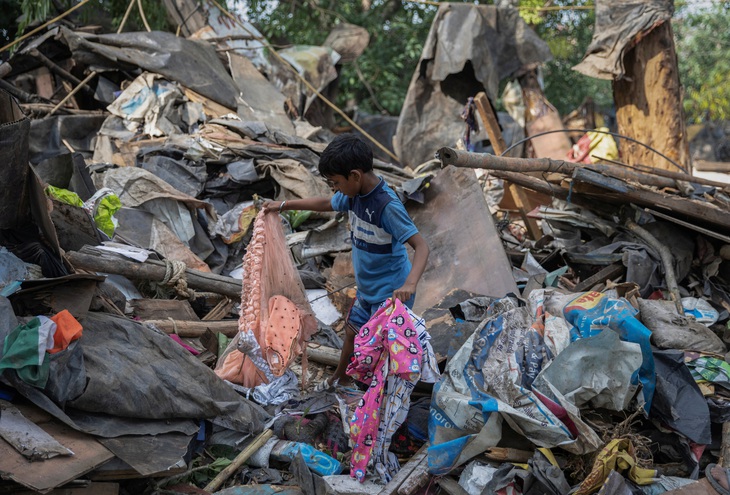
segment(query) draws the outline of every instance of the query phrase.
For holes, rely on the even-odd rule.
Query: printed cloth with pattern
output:
[[[391,421],[403,411],[407,412],[410,401],[410,393],[421,375],[423,348],[407,307],[397,299],[386,301],[383,305],[361,329],[355,338],[353,358],[346,371],[348,375],[370,386],[359,403],[350,421],[350,433],[353,449],[351,460],[351,476],[363,483],[369,462],[377,443],[378,471],[382,478],[389,478],[389,467],[382,451],[390,442],[383,438],[383,431],[398,429]],[[388,387],[386,396],[386,383]]]

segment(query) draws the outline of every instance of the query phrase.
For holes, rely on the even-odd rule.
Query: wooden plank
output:
[[[723,235],[701,227],[689,222],[686,222],[649,208],[644,208],[645,211],[653,215],[681,226],[701,233],[704,235],[718,239],[730,244],[730,236]]]
[[[46,460],[41,464],[34,462],[30,462],[5,441],[0,444],[0,458],[2,462],[4,477],[38,492],[45,493],[79,477],[110,460],[114,455],[91,436],[74,430],[54,419],[50,419],[46,422],[35,423],[60,443],[74,452],[73,456],[61,456]],[[17,404],[18,409],[27,417],[31,418],[35,406]]]
[[[484,92],[479,92],[474,99],[478,112],[496,155],[501,155],[507,148],[506,144],[503,138],[496,115],[495,115],[490,102]]]
[[[40,67],[34,71],[34,79],[36,87],[36,94],[42,98],[50,100],[55,92],[54,87],[53,78],[48,68],[46,67]]]
[[[442,477],[437,480],[437,483],[441,489],[449,495],[468,495],[468,492],[463,488],[458,483],[455,479],[448,477]]]
[[[4,400],[0,400],[0,436],[20,453],[31,461],[40,461],[61,455],[66,456],[74,454],[70,450],[62,445],[47,433],[23,415],[14,405]]]
[[[506,190],[512,195],[512,200],[517,208],[520,216],[524,223],[530,238],[534,240],[539,240],[542,236],[542,232],[538,224],[536,219],[528,216],[528,213],[534,209],[525,190],[515,184],[510,184]]]
[[[429,444],[425,443],[406,464],[401,467],[400,471],[383,487],[379,493],[379,495],[394,495],[404,483],[411,476],[413,472],[422,462],[427,460],[427,453]]]
[[[709,172],[730,173],[730,162],[723,162],[700,160],[696,160],[693,162],[695,171],[705,172]]]
[[[133,468],[127,463],[116,457],[104,465],[86,474],[85,477],[93,481],[109,481],[130,479],[151,478],[156,478],[167,477],[181,474],[187,471],[187,467],[178,467],[150,474],[143,475]]]
[[[624,274],[625,268],[621,262],[618,262],[605,267],[593,275],[578,283],[573,290],[575,292],[581,292],[589,290],[597,284],[605,282],[606,280],[614,278]]]
[[[178,320],[182,320],[199,321],[199,318],[187,300],[144,299],[135,299],[129,302],[133,309],[133,314],[138,317],[144,320],[165,319],[169,317]]]
[[[185,466],[183,459],[189,445],[191,437],[182,433],[173,432],[156,435],[129,435],[112,438],[100,438],[99,442],[138,472],[145,476]]]
[[[471,292],[499,298],[511,292],[517,294],[517,287],[512,274],[512,267],[507,257],[482,191],[473,171],[447,167],[438,173],[425,193],[426,204],[408,204],[407,208],[415,224],[427,242],[431,251],[425,272],[418,286],[414,311],[419,314],[438,303],[452,288],[460,288]]]
[[[477,109],[496,155],[501,155],[507,148],[500,129],[498,121],[490,102],[484,92],[479,92],[474,99]],[[512,197],[506,199],[512,201],[518,209],[519,214],[525,225],[529,235],[533,240],[537,240],[542,237],[542,233],[535,218],[528,217],[527,213],[534,208],[524,190],[520,187],[514,184],[510,184],[505,190],[505,194],[509,194]]]

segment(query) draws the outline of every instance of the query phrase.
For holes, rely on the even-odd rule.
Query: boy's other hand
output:
[[[416,288],[416,284],[406,283],[401,287],[393,292],[393,297],[398,299],[402,302],[408,301],[415,292]]]
[[[278,211],[281,205],[281,201],[267,201],[263,203],[262,208],[265,212],[274,211]]]

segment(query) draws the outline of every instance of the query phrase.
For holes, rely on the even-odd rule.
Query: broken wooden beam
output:
[[[94,91],[88,84],[82,84],[82,81],[66,70],[61,67],[41,53],[35,48],[34,48],[29,51],[30,55],[35,58],[51,71],[63,79],[75,85],[82,85],[84,90],[93,95]]]
[[[238,320],[206,321],[182,320],[175,320],[170,318],[161,320],[146,320],[142,323],[153,325],[163,332],[170,334],[176,334],[181,337],[188,338],[198,338],[205,334],[209,329],[211,332],[224,334],[228,337],[234,337],[239,331],[238,324]]]
[[[622,262],[617,262],[605,267],[593,275],[580,282],[574,287],[573,292],[582,292],[587,291],[596,285],[624,274],[625,268]]]
[[[143,263],[131,261],[110,255],[87,254],[75,251],[70,251],[65,254],[67,259],[75,268],[95,272],[100,272],[121,275],[136,280],[143,280],[161,282],[165,279],[167,269],[164,262],[153,260],[148,260]],[[185,278],[189,287],[195,290],[220,294],[237,299],[241,298],[242,284],[240,280],[229,277],[199,271],[187,268],[185,272]]]
[[[482,168],[495,171],[510,171],[514,173],[543,172],[570,175],[577,169],[584,169],[610,176],[618,179],[631,181],[660,188],[665,187],[678,188],[677,181],[690,182],[719,188],[726,191],[730,189],[726,183],[698,177],[685,173],[656,169],[643,165],[628,165],[612,160],[606,160],[610,163],[594,164],[584,164],[547,158],[517,158],[496,156],[482,153],[474,153],[448,148],[442,148],[439,152],[439,156],[444,165],[450,164],[456,166],[471,168]],[[443,149],[448,157],[441,153]]]
[[[480,92],[475,96],[474,100],[478,113],[487,132],[495,154],[501,155],[506,151],[507,147],[502,135],[498,120],[495,114],[490,101],[484,92]],[[511,183],[509,187],[505,188],[505,193],[510,194],[514,202],[518,209],[519,214],[524,223],[530,237],[534,240],[538,240],[542,237],[542,233],[537,223],[536,219],[532,218],[527,215],[533,208],[527,196],[520,186]]]
[[[415,474],[414,472],[422,463],[427,462],[428,443],[425,443],[401,469],[396,474],[380,491],[378,495],[395,495],[396,493],[400,493],[399,490],[411,476]]]
[[[248,445],[239,453],[237,457],[212,480],[205,486],[204,490],[211,493],[214,492],[250,458],[254,454],[274,435],[272,429],[266,429],[261,433]]]
[[[436,482],[442,490],[449,495],[468,495],[468,492],[454,479],[450,477],[446,476],[438,479]]]

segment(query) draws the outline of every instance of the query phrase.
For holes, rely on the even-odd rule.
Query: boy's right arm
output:
[[[275,211],[279,212],[287,210],[307,210],[320,212],[333,211],[330,198],[318,197],[316,198],[310,198],[293,200],[279,201],[268,201],[263,204],[264,211]]]

